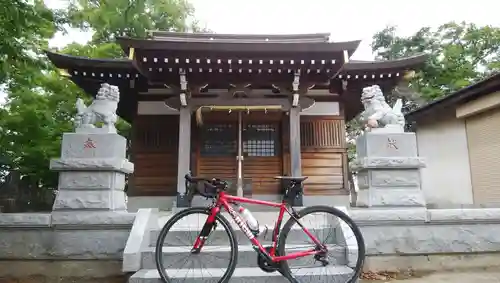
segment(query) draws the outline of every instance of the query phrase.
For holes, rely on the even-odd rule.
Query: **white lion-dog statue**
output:
[[[117,117],[116,112],[120,98],[119,87],[111,85],[107,83],[102,83],[92,103],[88,106],[85,105],[82,99],[78,98],[76,104],[77,114],[75,118],[75,124],[76,128],[95,128],[95,123],[101,122],[104,124],[102,129],[109,133],[116,133],[115,123],[117,122]]]
[[[365,125],[365,130],[370,131],[375,128],[384,129],[385,131],[404,132],[405,120],[402,110],[402,100],[398,99],[392,108],[387,103],[381,89],[378,85],[373,85],[363,88],[361,96],[361,101],[365,110],[362,112],[361,117]]]

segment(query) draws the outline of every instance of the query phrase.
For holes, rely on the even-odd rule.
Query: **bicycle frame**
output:
[[[268,261],[277,262],[289,260],[320,253],[324,248],[321,242],[305,228],[296,216],[292,208],[292,214],[287,208],[287,204],[285,200],[281,203],[271,202],[240,197],[230,195],[222,191],[219,194],[214,206],[211,208],[211,212],[193,246],[192,252],[200,252],[206,240],[212,231],[213,226],[215,223],[216,215],[221,212],[221,207],[225,209],[248,238],[257,252],[266,257]],[[279,215],[274,230],[272,238],[272,245],[270,251],[268,252],[249,229],[241,216],[235,211],[231,205],[234,203],[246,203],[279,208]],[[290,254],[283,256],[276,256],[276,252],[278,241],[279,232],[285,211],[299,224],[302,229],[314,243],[322,248],[321,250],[315,249]]]

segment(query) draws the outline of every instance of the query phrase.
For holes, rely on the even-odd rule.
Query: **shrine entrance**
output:
[[[199,152],[197,160],[197,173],[202,176],[223,178],[231,182],[230,194],[248,197],[255,195],[272,195],[279,194],[280,189],[279,184],[273,177],[283,174],[281,120],[282,112],[266,113],[262,111],[251,112],[239,111],[229,113],[218,112],[205,114],[207,119],[199,129],[199,140],[198,144]]]

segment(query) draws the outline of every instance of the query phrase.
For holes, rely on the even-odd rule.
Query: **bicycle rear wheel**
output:
[[[319,256],[312,255],[291,260],[281,262],[282,271],[284,276],[294,283],[309,282],[322,282],[351,283],[356,282],[361,273],[365,258],[365,244],[360,230],[350,217],[343,212],[333,207],[325,206],[310,206],[298,212],[298,218],[302,225],[326,247],[328,251],[325,255]],[[278,246],[279,254],[284,255],[314,249],[316,245],[295,220],[291,217],[285,224],[279,238]],[[323,214],[323,217],[312,217],[317,214]]]
[[[192,207],[184,210],[176,214],[169,219],[162,229],[158,237],[155,250],[155,258],[156,266],[162,281],[166,283],[179,282],[179,280],[183,282],[210,282],[227,283],[233,274],[236,267],[238,254],[238,246],[235,233],[227,219],[221,214],[217,215],[214,223],[215,225],[206,239],[205,244],[199,253],[193,252],[193,246],[211,212],[210,209],[202,207]],[[191,259],[194,263],[186,263]],[[228,238],[226,243],[223,238]],[[196,272],[196,268],[202,269]],[[202,268],[207,268],[204,272]],[[224,262],[227,257],[227,263]]]

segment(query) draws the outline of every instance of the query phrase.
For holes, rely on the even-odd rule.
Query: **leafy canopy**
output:
[[[117,58],[125,56],[114,40],[116,36],[145,37],[147,31],[156,29],[178,31],[199,30],[195,21],[188,23],[187,19],[193,16],[193,9],[187,1],[177,0],[156,1],[136,0],[72,0],[67,8],[59,11],[50,10],[39,0],[30,3],[22,0],[0,0],[3,9],[0,9],[0,57],[0,83],[9,82],[4,88],[8,95],[6,104],[0,108],[0,166],[5,170],[18,169],[24,175],[39,181],[41,186],[47,188],[55,188],[57,184],[57,174],[49,170],[49,160],[59,156],[62,134],[71,130],[76,98],[80,97],[89,100],[88,95],[66,78],[62,78],[45,56],[43,50],[48,48],[48,42],[58,30],[64,30],[66,26],[76,27],[93,33],[92,40],[86,44],[72,43],[57,51],[62,53],[93,58]],[[119,121],[117,127],[126,137],[129,125],[123,121]]]
[[[403,37],[396,34],[396,27],[392,26],[384,29],[373,36],[372,48],[377,59],[397,59],[423,53],[427,53],[430,57],[427,63],[418,73],[411,85],[414,91],[421,94],[420,104],[435,99],[456,91],[488,76],[495,72],[500,71],[500,27],[486,26],[478,26],[472,23],[456,23],[452,22],[441,25],[436,30],[425,26],[411,36]]]
[[[423,53],[428,54],[429,59],[409,83],[398,86],[394,92],[385,94],[388,102],[392,103],[398,98],[402,98],[405,102],[405,110],[412,110],[432,100],[442,97],[469,85],[494,73],[500,71],[500,27],[486,26],[478,26],[472,23],[458,23],[450,22],[436,28],[424,27],[409,36],[398,36],[396,26],[389,26],[373,35],[372,42],[372,50],[377,60],[393,60],[412,56]],[[355,155],[354,139],[361,133],[361,124],[358,117],[346,123],[349,159],[353,159]]]
[[[47,47],[48,41],[56,32],[59,24],[62,23],[61,16],[59,11],[51,11],[45,6],[42,0],[37,0],[29,2],[24,0],[0,0],[0,84],[8,83],[24,72],[25,68],[29,68],[34,66],[43,68],[44,61],[38,57],[42,49]]]

